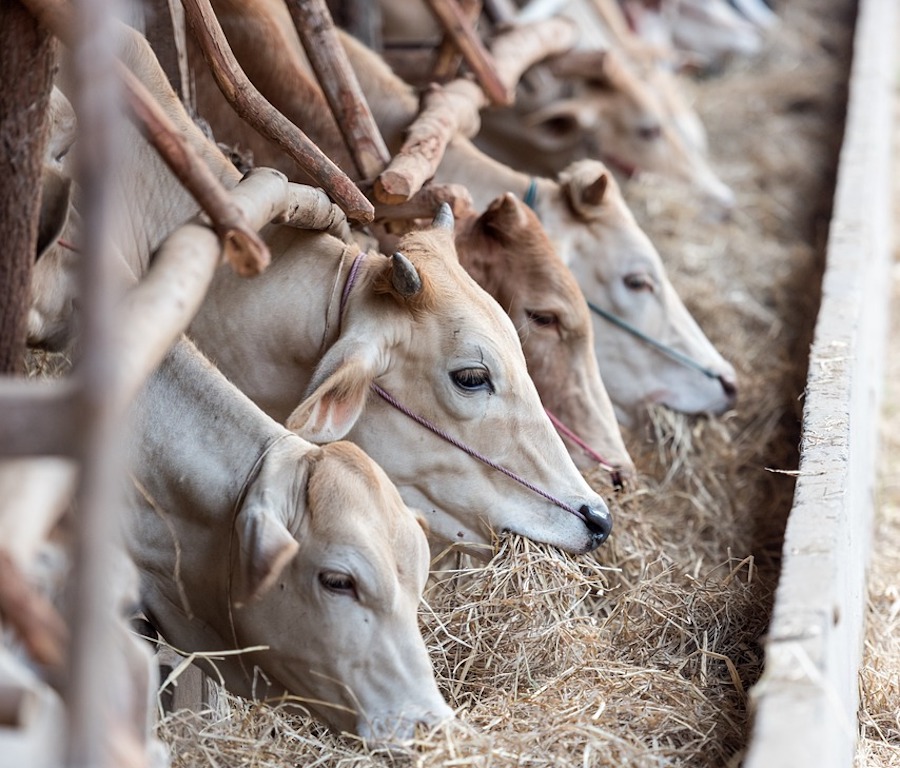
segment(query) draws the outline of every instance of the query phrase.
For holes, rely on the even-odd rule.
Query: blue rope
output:
[[[529,185],[523,198],[523,202],[530,208],[533,210],[536,202],[537,194],[537,183],[535,177],[531,177]]]
[[[702,365],[683,353],[670,347],[647,335],[624,320],[610,313],[589,301],[587,301],[589,309],[596,314],[614,325],[636,337],[679,363],[696,370],[710,378],[719,379],[720,375],[711,369]]]

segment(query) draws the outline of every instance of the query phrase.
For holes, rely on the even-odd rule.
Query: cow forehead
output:
[[[508,361],[521,352],[515,330],[506,314],[493,298],[477,284],[458,262],[452,240],[448,240],[451,250],[435,248],[427,233],[415,233],[418,237],[410,237],[400,245],[406,248],[403,252],[421,274],[431,294],[423,309],[411,308],[414,320],[409,329],[414,336],[413,345],[425,351],[428,344],[435,345],[444,355],[479,356],[487,350],[495,350],[502,360]],[[423,338],[422,333],[431,334]]]
[[[403,502],[396,487],[380,467],[357,446],[344,440],[323,447],[314,463],[308,483],[310,528],[320,543],[351,546],[376,564],[396,570],[394,563],[421,563],[421,555],[427,547],[423,532],[413,514]]]

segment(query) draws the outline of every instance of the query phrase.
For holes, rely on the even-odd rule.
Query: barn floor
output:
[[[355,743],[280,710],[221,697],[214,711],[201,717],[184,711],[168,716],[158,731],[172,749],[174,766],[317,764],[325,766],[377,766],[400,759],[416,766],[737,766],[750,731],[747,693],[763,668],[759,639],[765,631],[778,572],[783,531],[792,498],[807,357],[816,311],[844,106],[854,8],[850,0],[779,2],[781,24],[763,53],[688,88],[708,128],[714,165],[737,193],[738,209],[726,222],[708,216],[680,186],[651,179],[629,183],[625,194],[665,260],[675,285],[709,336],[735,365],[740,379],[740,405],[720,419],[689,419],[658,411],[646,429],[626,436],[643,476],[639,486],[615,501],[616,532],[595,558],[573,559],[520,540],[505,540],[487,569],[449,574],[430,589],[422,620],[442,689],[459,716],[459,723],[445,732],[427,735],[403,758],[368,753]],[[897,765],[879,741],[878,727],[897,744],[896,721],[886,723],[882,705],[866,731],[874,766]],[[883,587],[873,586],[873,604],[887,600],[888,618],[896,629],[898,597],[888,570]],[[900,481],[895,474],[885,487],[900,505]]]

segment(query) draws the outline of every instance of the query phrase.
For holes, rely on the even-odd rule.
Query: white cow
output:
[[[483,209],[506,191],[530,199],[558,254],[575,274],[587,299],[696,362],[709,376],[675,361],[628,332],[596,319],[594,328],[601,374],[622,422],[634,422],[647,402],[659,402],[680,411],[721,413],[734,405],[736,392],[735,372],[698,328],[670,283],[657,250],[637,224],[607,168],[598,161],[583,161],[559,176],[559,180],[532,177],[491,159],[462,136],[452,140],[435,177],[436,181],[461,183],[469,188],[476,208]],[[238,57],[257,86],[345,170],[353,165],[311,76],[301,47],[283,5],[267,0],[236,4],[233,0],[215,0],[214,5]],[[381,58],[345,34],[340,38],[388,146],[400,148],[405,130],[418,112],[418,100],[412,89],[393,74]],[[298,172],[263,143],[256,143],[229,115],[212,89],[198,86],[200,113],[210,121],[222,141],[250,142],[258,159],[277,164],[295,177]],[[280,52],[277,58],[268,55],[269,50]]]
[[[263,646],[267,649],[202,662],[234,692],[245,697],[273,698],[289,694],[336,729],[358,733],[373,745],[410,737],[417,722],[431,724],[453,715],[439,692],[417,621],[417,609],[429,571],[429,550],[423,529],[382,470],[355,445],[344,442],[315,447],[269,419],[184,340],[178,343],[151,378],[133,407],[129,437],[132,479],[128,546],[141,574],[144,611],[170,644],[185,652],[209,652]]]
[[[509,318],[457,263],[451,230],[412,235],[402,248],[423,287],[406,295],[392,278],[404,271],[402,262],[375,253],[364,261],[341,323],[338,319],[339,299],[357,250],[331,235],[275,226],[264,232],[277,263],[250,283],[223,267],[191,332],[198,343],[248,395],[279,421],[286,419],[305,437],[319,443],[349,436],[384,467],[409,504],[422,509],[436,538],[467,544],[485,545],[495,531],[507,530],[578,553],[595,548],[609,535],[611,524],[607,505],[582,477],[545,412],[527,370],[518,339]],[[116,236],[135,273],[142,273],[163,237],[198,210],[194,202],[135,130],[126,140],[127,151],[118,168],[121,209]],[[216,147],[204,137],[187,116],[142,36],[128,35],[122,57],[157,98],[226,188],[236,186],[241,176]],[[473,456],[441,439],[373,394],[375,383],[471,449]]]
[[[347,438],[358,444],[384,468],[408,503],[425,511],[431,531],[438,540],[480,545],[490,542],[491,531],[511,531],[579,554],[599,545],[611,530],[605,502],[585,483],[548,418],[528,373],[518,337],[507,314],[459,265],[453,243],[452,220],[440,218],[434,228],[406,234],[393,257],[368,253],[327,235],[278,227],[265,233],[274,260],[263,274],[249,282],[222,268],[188,332],[231,380],[271,415],[315,443]],[[442,435],[425,427],[373,391],[373,384],[398,400],[400,405],[439,428]],[[519,481],[483,460],[502,465]]]

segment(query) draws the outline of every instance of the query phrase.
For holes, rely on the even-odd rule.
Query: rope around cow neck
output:
[[[453,436],[426,418],[414,412],[373,381],[369,387],[390,405],[414,421],[473,458],[496,470],[555,505],[579,518],[590,528],[587,518],[580,510],[539,487],[513,471],[501,465]],[[358,276],[359,268],[367,253],[361,251],[352,264],[341,298],[340,311],[342,317],[349,296]]]

